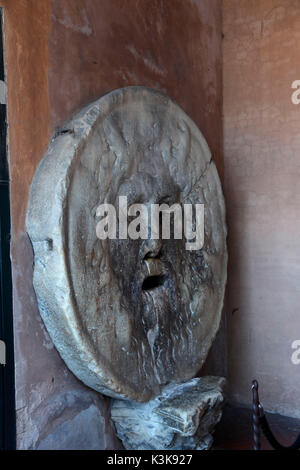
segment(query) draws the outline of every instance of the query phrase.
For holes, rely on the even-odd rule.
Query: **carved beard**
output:
[[[174,372],[176,363],[175,350],[175,343],[177,335],[173,330],[177,323],[177,310],[176,306],[177,300],[172,289],[166,285],[155,289],[142,292],[141,313],[140,317],[142,321],[144,332],[148,342],[152,358],[154,372],[158,383],[165,384],[168,376],[169,380]]]
[[[189,339],[191,336],[186,328],[188,324],[190,313],[187,309],[185,299],[186,293],[180,277],[170,276],[164,285],[150,290],[143,292],[138,303],[138,314],[135,318],[135,321],[141,322],[146,339],[150,349],[152,360],[154,373],[159,384],[165,384],[170,381],[175,374],[179,357],[186,353],[186,350],[189,346]]]
[[[142,302],[139,303],[140,312],[139,319],[141,319],[145,335],[147,339],[151,352],[154,372],[159,383],[162,384],[169,382],[176,373],[177,365],[180,358],[186,355],[192,355],[195,351],[195,345],[193,340],[191,303],[195,296],[199,294],[203,288],[212,288],[213,279],[212,274],[210,269],[204,269],[204,259],[202,254],[194,255],[190,252],[182,273],[169,273],[167,280],[164,285],[142,293]]]
[[[198,261],[195,266],[195,259],[192,255],[188,255],[182,271],[178,270],[182,257],[177,253],[178,265],[173,268],[170,262],[166,259],[166,274],[164,282],[160,285],[143,291],[139,272],[136,276],[127,269],[126,276],[120,272],[114,256],[110,259],[110,265],[114,267],[114,276],[119,288],[121,302],[125,311],[128,312],[128,320],[132,324],[131,333],[142,332],[140,337],[131,337],[131,348],[135,350],[143,343],[146,349],[146,354],[152,363],[152,368],[157,381],[162,385],[171,381],[177,370],[177,365],[181,357],[191,353],[194,349],[191,325],[191,317],[190,304],[202,281],[201,276],[203,260],[202,256],[198,256]]]

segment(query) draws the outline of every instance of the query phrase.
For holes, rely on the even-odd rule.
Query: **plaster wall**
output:
[[[300,0],[223,0],[224,36],[223,48],[224,104],[224,180],[229,232],[229,279],[227,288],[229,347],[228,365],[231,401],[251,405],[251,386],[252,378],[257,378],[261,387],[261,398],[267,410],[300,418],[300,366],[292,363],[292,343],[300,338],[299,306],[300,302],[299,280],[300,276],[300,195],[299,188],[300,166],[299,154],[300,148],[299,131],[300,105],[291,104],[292,82],[300,78],[299,42],[300,38]]]

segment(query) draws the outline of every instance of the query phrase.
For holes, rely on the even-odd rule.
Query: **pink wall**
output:
[[[224,35],[224,172],[229,232],[229,280],[228,284],[229,346],[229,372],[231,396],[234,401],[249,404],[251,399],[250,390],[251,381],[255,376],[261,384],[261,397],[266,409],[300,418],[300,365],[291,364],[292,342],[300,339],[300,140],[300,107],[291,103],[291,83],[300,77],[300,2],[296,0],[223,0]]]

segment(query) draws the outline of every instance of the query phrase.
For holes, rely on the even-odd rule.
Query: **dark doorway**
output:
[[[5,364],[0,364],[0,449],[15,449],[15,408],[14,375],[13,338],[12,297],[12,288],[10,254],[10,215],[9,192],[9,174],[7,154],[7,129],[6,106],[6,91],[4,61],[3,34],[3,22],[2,9],[0,9],[1,13],[0,50],[0,337],[2,347],[5,343]],[[0,362],[3,362],[3,349]]]

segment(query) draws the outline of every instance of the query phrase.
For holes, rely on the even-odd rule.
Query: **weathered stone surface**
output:
[[[95,405],[92,405],[88,408],[80,412],[76,415],[63,423],[58,425],[54,432],[50,434],[44,439],[40,443],[37,449],[40,450],[94,450],[105,449],[105,420],[99,410]],[[87,430],[87,423],[88,425],[88,433]],[[72,438],[70,441],[70,434]]]
[[[35,175],[31,190],[27,221],[27,229],[33,245],[35,259],[34,274],[34,285],[41,314],[52,339],[63,359],[78,378],[94,389],[111,396],[146,401],[157,395],[166,384],[188,380],[195,375],[203,363],[219,326],[225,286],[227,264],[225,214],[221,185],[207,145],[200,131],[182,109],[165,95],[143,87],[129,87],[108,94],[82,111],[54,138]],[[99,240],[96,235],[96,208],[103,202],[116,204],[119,196],[127,196],[129,205],[136,203],[203,203],[205,207],[205,237],[203,249],[196,251],[186,251],[185,240]],[[154,269],[153,258],[157,258],[164,282],[154,289],[142,290],[143,283],[149,276],[149,267]]]
[[[145,404],[139,404],[122,400],[112,400],[111,415],[116,427],[118,437],[122,440],[124,447],[129,450],[142,450],[153,449],[162,450],[191,449],[204,450],[209,449],[213,441],[212,434],[215,426],[221,418],[224,398],[225,379],[217,377],[208,377],[194,378],[193,380],[182,384],[174,384],[167,386],[159,396]]]
[[[20,449],[29,449],[33,450],[40,449],[56,450],[65,449],[82,449],[86,450],[95,449],[102,450],[121,449],[122,445],[115,435],[115,430],[110,418],[109,405],[109,400],[90,389],[83,389],[78,386],[74,388],[63,389],[58,393],[50,393],[47,399],[40,401],[39,406],[28,409],[24,407],[16,410],[17,416],[17,434],[22,437],[22,445]],[[33,388],[31,394],[40,397],[40,393]],[[51,391],[51,385],[45,384]]]

